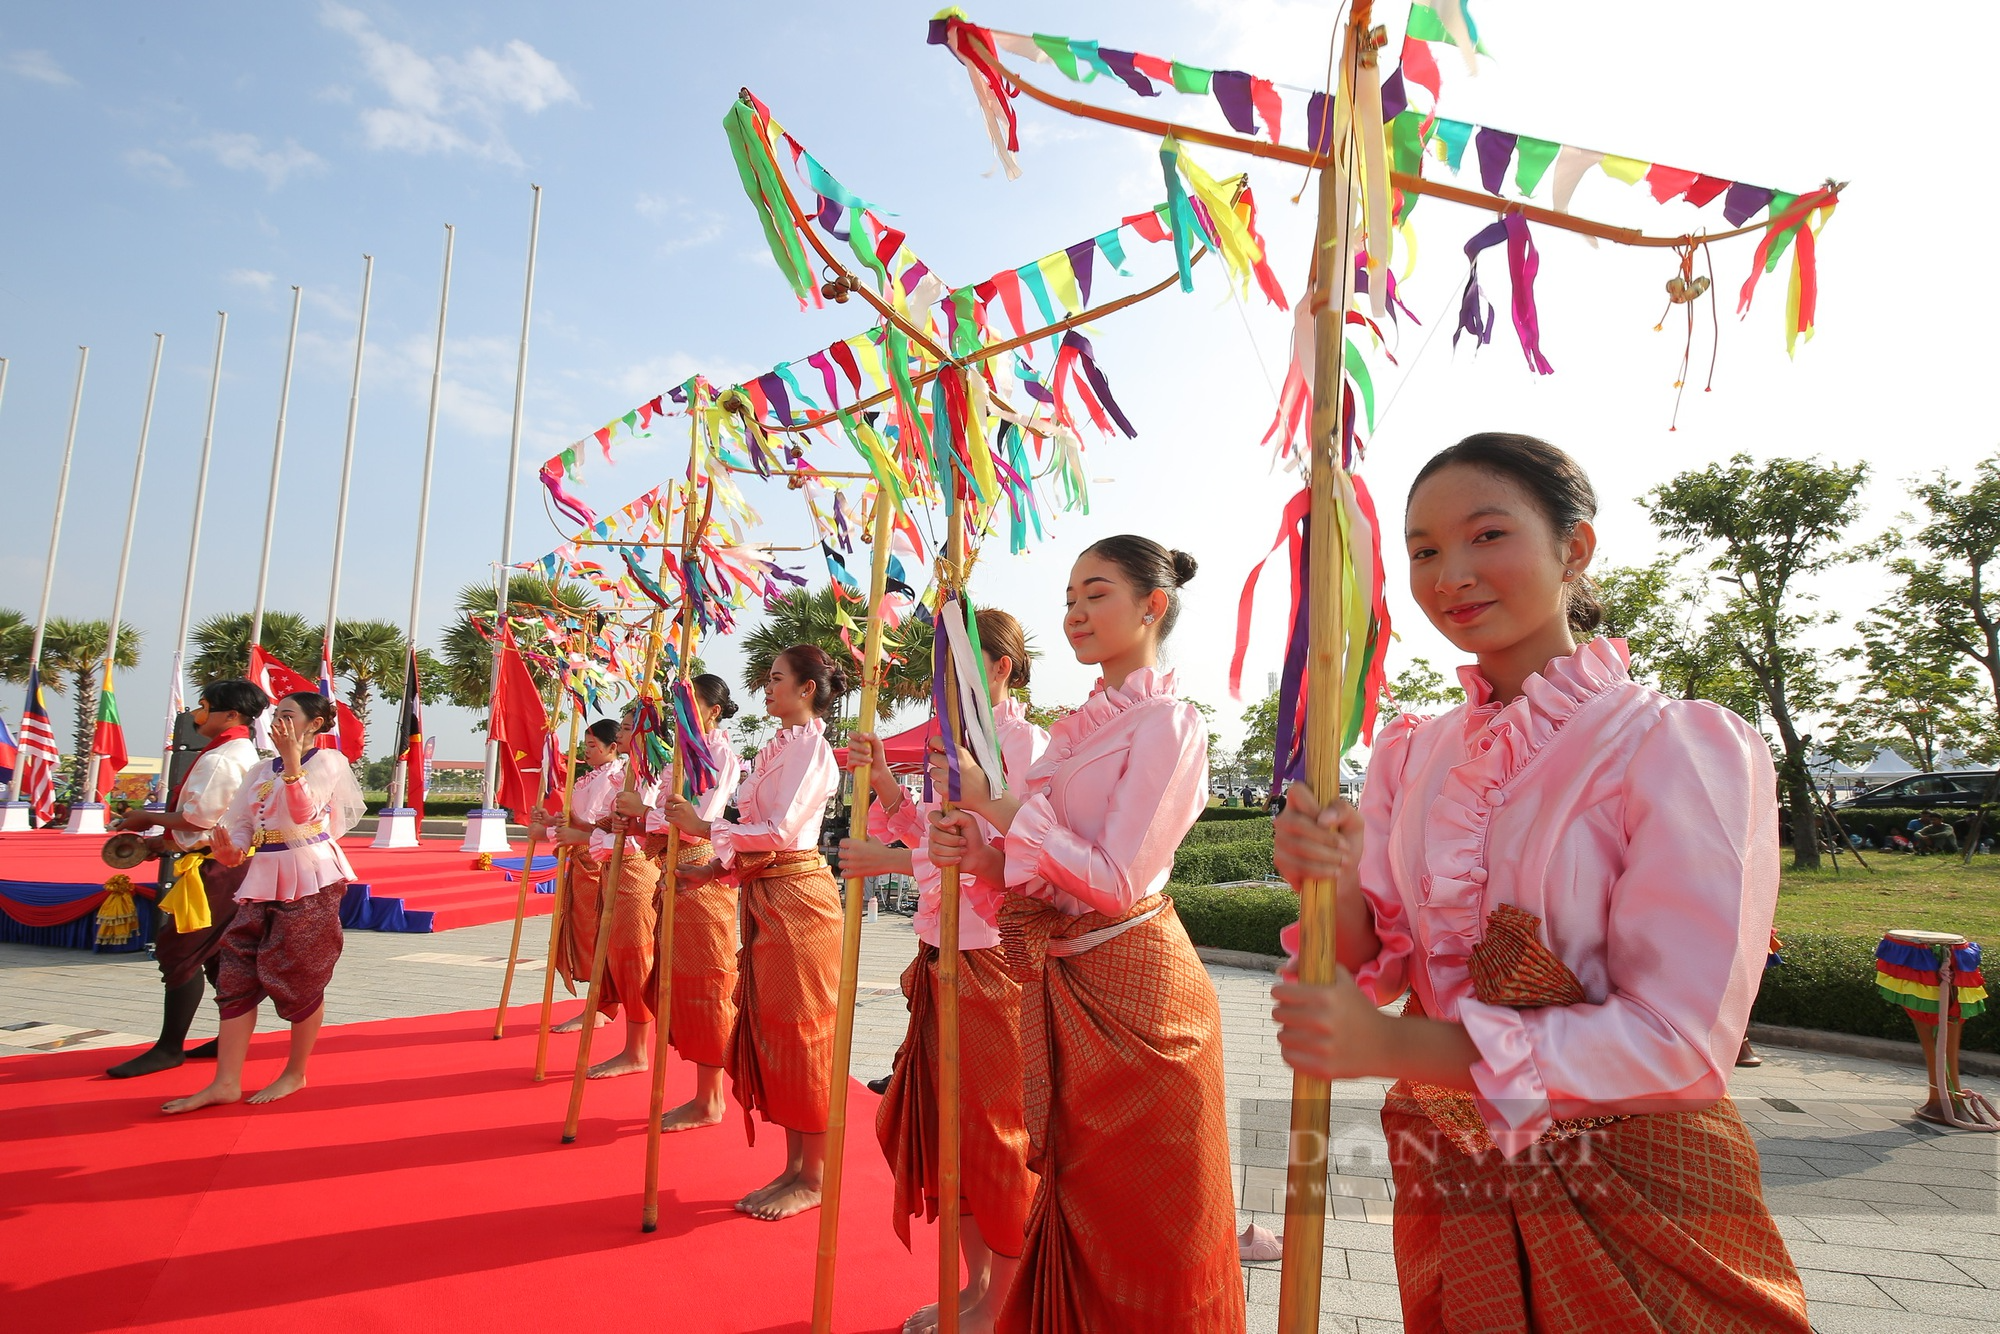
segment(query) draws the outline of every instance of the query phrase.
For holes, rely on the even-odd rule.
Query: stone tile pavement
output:
[[[1827,1334],[1879,1330],[1911,1313],[1945,1317],[1962,1329],[2000,1328],[2000,1137],[1937,1131],[1908,1115],[1924,1091],[1920,1070],[1855,1058],[1766,1047],[1764,1067],[1736,1072],[1731,1090],[1758,1140],[1767,1195],[1804,1276],[1815,1327]],[[1335,1089],[1334,1168],[1330,1181],[1321,1330],[1372,1334],[1402,1328],[1390,1238],[1395,1196],[1378,1121],[1383,1084],[1363,1081]],[[46,1050],[150,1041],[158,1022],[159,973],[143,956],[106,956],[0,943],[0,1059]],[[332,1022],[353,1022],[491,1007],[497,1000],[510,926],[497,924],[432,935],[350,934],[328,997]],[[1289,1072],[1280,1059],[1269,1017],[1269,973],[1211,965],[1221,1005],[1240,1219],[1281,1230]],[[864,928],[853,1071],[862,1080],[887,1071],[907,1019],[897,980],[915,948],[907,919],[887,915]],[[1278,1264],[1246,1266],[1251,1331],[1276,1328]],[[542,972],[536,963],[516,975],[516,1001],[539,998]],[[530,923],[524,953],[546,947],[546,922]],[[153,1078],[169,1094],[190,1078],[179,1072]],[[213,1035],[213,1008],[207,1007],[193,1037]],[[266,1010],[259,1029],[282,1027]]]

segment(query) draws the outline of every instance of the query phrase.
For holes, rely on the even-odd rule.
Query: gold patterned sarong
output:
[[[683,1059],[697,1064],[720,1067],[727,1062],[729,1040],[736,1014],[738,889],[731,880],[719,878],[698,884],[678,880],[676,893],[669,1040]],[[681,867],[705,866],[714,860],[707,840],[684,835],[680,851]]]
[[[827,1129],[833,1036],[839,976],[842,921],[839,893],[824,860],[811,850],[739,856],[734,873],[741,887],[736,1014],[725,1060],[752,1145],[755,1139],[754,1112],[789,1130],[818,1135]]]
[[[1020,1270],[997,1327],[1006,1334],[1101,1334],[1105,1331],[1172,1330],[1180,1334],[1241,1334],[1247,1321],[1237,1244],[1218,1000],[1169,899],[1150,895],[1118,919],[1094,913],[1072,919],[1041,901],[1010,894],[1002,906],[1001,927],[1008,968],[1023,985],[1021,1012],[1025,1117],[1032,1147],[1029,1166],[1042,1175],[1028,1220]]]
[[[1494,1147],[1470,1093],[1402,1082],[1392,1088],[1381,1115],[1395,1181],[1394,1246],[1406,1327],[1415,1331],[1680,1331],[1809,1330],[1801,1281],[1762,1197],[1756,1148],[1731,1099],[1695,1110],[1559,1121],[1512,1161]],[[1478,999],[1522,1008],[1580,1002],[1584,995],[1572,972],[1537,939],[1538,919],[1507,904],[1495,909],[1469,968]]]
[[[1028,1210],[1038,1179],[1026,1165],[1029,1149],[1023,1111],[1019,983],[1007,972],[996,948],[961,951],[959,988],[961,1195],[966,1213],[977,1220],[981,1236],[994,1252],[1010,1258],[1021,1254]],[[893,1174],[892,1225],[907,1248],[911,1243],[909,1218],[914,1214],[934,1221],[939,1209],[938,1112],[938,948],[924,943],[902,977],[902,989],[909,1002],[910,1022],[876,1118],[877,1136]]]

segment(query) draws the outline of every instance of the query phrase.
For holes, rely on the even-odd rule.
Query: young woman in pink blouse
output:
[[[696,1090],[690,1101],[663,1114],[662,1129],[671,1133],[719,1124],[726,1112],[723,1078],[730,1034],[735,1025],[737,891],[728,878],[688,874],[715,863],[708,839],[683,831],[679,851],[670,996],[669,1040],[682,1058],[696,1065]],[[739,712],[725,679],[704,673],[691,681],[705,742],[717,768],[714,785],[695,804],[696,814],[711,822],[722,818],[741,780],[741,762],[722,723]],[[664,860],[671,821],[664,810],[670,792],[663,786],[646,822],[649,851]],[[620,797],[620,805],[637,804],[630,794]]]
[[[1411,490],[1405,519],[1412,596],[1435,627],[1478,664],[1461,670],[1468,701],[1435,719],[1399,718],[1376,739],[1359,811],[1294,784],[1277,825],[1276,864],[1293,885],[1314,877],[1336,881],[1338,974],[1331,987],[1277,986],[1280,1044],[1290,1064],[1325,1078],[1394,1078],[1383,1116],[1395,1184],[1395,1247],[1405,1320],[1411,1329],[1808,1329],[1800,1280],[1761,1197],[1756,1149],[1726,1090],[1766,955],[1778,884],[1774,773],[1768,745],[1743,719],[1708,701],[1670,699],[1629,679],[1623,641],[1587,637],[1603,616],[1585,573],[1594,550],[1595,495],[1578,465],[1559,449],[1527,436],[1473,435],[1427,462]],[[1398,1018],[1376,1008],[1408,997]]]
[[[780,725],[735,793],[738,820],[706,819],[683,794],[670,794],[659,803],[662,816],[685,832],[709,838],[716,860],[682,872],[692,883],[727,874],[741,887],[736,1017],[725,1062],[753,1144],[756,1113],[786,1130],[786,1166],[771,1182],[737,1202],[738,1210],[771,1221],[819,1206],[823,1173],[842,924],[839,890],[816,846],[827,804],[839,785],[838,763],[823,733],[848,685],[844,670],[816,645],[794,645],[777,656],[764,681],[765,709]]]
[[[988,1328],[1012,1286],[1037,1178],[1027,1165],[1029,1147],[1023,1109],[1020,1028],[1021,986],[1004,965],[998,919],[1005,883],[966,876],[961,879],[959,1017],[962,1075],[960,1099],[961,1243],[968,1278],[959,1303],[974,1328]],[[842,875],[852,878],[892,873],[913,874],[921,887],[913,927],[919,951],[901,978],[911,1017],[876,1119],[877,1135],[895,1178],[891,1222],[908,1247],[910,1216],[935,1218],[938,1209],[937,1102],[938,1033],[935,1025],[943,874],[928,858],[928,816],[939,805],[907,801],[874,735],[858,732],[848,738],[850,767],[868,772],[877,797],[869,818],[870,839],[842,841]],[[995,607],[976,612],[989,698],[1008,788],[1020,788],[1049,740],[1011,693],[1029,686],[1031,657],[1017,618]],[[910,1334],[937,1328],[937,1308],[932,1303],[904,1323]]]
[[[305,1087],[307,1063],[323,1022],[324,994],[342,950],[341,901],[353,871],[338,843],[366,810],[348,761],[335,749],[315,748],[315,738],[335,725],[335,704],[314,692],[287,695],[272,711],[271,735],[278,756],[251,768],[222,819],[210,832],[211,853],[224,867],[250,860],[236,894],[237,911],[222,941],[216,990],[221,1019],[216,1071],[208,1087],[162,1106],[168,1115],[239,1100],[242,1073],[260,1002],[269,996],[279,1017],[292,1025],[289,1060],[280,1078],[248,1099],[252,1104],[273,1102]]]
[[[608,718],[595,721],[586,731],[580,748],[587,771],[574,781],[567,824],[539,807],[528,816],[532,834],[573,849],[564,864],[567,887],[562,949],[556,964],[573,995],[579,985],[587,986],[592,972],[598,929],[602,865],[595,853],[600,844],[608,860],[609,841],[600,837],[608,829],[614,801],[622,785],[626,760],[619,747],[619,723]],[[616,999],[600,1002],[597,1022],[601,1025],[610,1022],[620,1012]],[[555,1026],[554,1033],[576,1032],[582,1025],[581,1013]]]
[[[1040,1174],[1013,1289],[997,1315],[974,1308],[960,1328],[1047,1334],[1136,1329],[1228,1334],[1245,1329],[1246,1310],[1237,1248],[1217,997],[1164,890],[1177,847],[1207,802],[1207,735],[1198,710],[1175,694],[1174,674],[1158,667],[1160,645],[1172,630],[1196,562],[1140,536],[1100,540],[1081,555],[1070,572],[1064,630],[1078,661],[1098,667],[1102,680],[1081,708],[1052,727],[1047,749],[1019,789],[994,797],[968,754],[961,756],[964,811],[934,820],[929,853],[939,866],[958,862],[980,882],[1005,883],[1001,945],[1023,987],[1021,1021],[1030,1166]],[[944,782],[943,754],[933,756],[933,780]],[[987,842],[979,819],[1002,835]]]

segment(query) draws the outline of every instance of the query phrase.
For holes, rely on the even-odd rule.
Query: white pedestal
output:
[[[467,814],[466,834],[460,850],[467,853],[506,853],[512,850],[507,833],[508,816],[504,810],[476,809]]]
[[[0,803],[0,832],[27,832],[34,829],[33,810],[31,803],[17,802]]]
[[[420,844],[415,810],[411,808],[386,808],[378,812],[378,828],[371,846],[375,849],[418,849]]]
[[[101,803],[75,803],[70,806],[68,820],[63,832],[72,835],[103,834],[107,832],[104,818],[107,807]]]

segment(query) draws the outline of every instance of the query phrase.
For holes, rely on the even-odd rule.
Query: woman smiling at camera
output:
[[[1054,724],[1045,751],[1016,792],[994,798],[969,752],[960,756],[964,811],[934,818],[930,857],[1009,890],[1001,911],[1002,948],[1023,986],[1021,1024],[1031,1166],[1042,1177],[1030,1210],[1021,1264],[996,1328],[1022,1334],[1151,1329],[1230,1334],[1246,1327],[1236,1236],[1217,996],[1164,890],[1176,849],[1207,801],[1207,735],[1197,708],[1176,696],[1174,674],[1157,666],[1161,643],[1171,633],[1196,561],[1142,537],[1119,535],[1088,547],[1070,571],[1064,630],[1078,661],[1099,668],[1101,681],[1081,708]],[[975,814],[1002,835],[994,844],[981,837]],[[946,778],[942,752],[932,756],[933,781]]]
[[[1757,1151],[1726,1090],[1765,959],[1778,886],[1774,774],[1768,745],[1747,722],[1712,702],[1670,699],[1629,679],[1623,641],[1587,637],[1603,616],[1585,573],[1594,552],[1595,493],[1577,463],[1557,448],[1524,435],[1481,434],[1441,451],[1418,473],[1405,513],[1411,596],[1443,635],[1478,662],[1461,670],[1468,701],[1434,720],[1401,716],[1375,740],[1360,810],[1294,785],[1277,824],[1276,865],[1289,882],[1335,881],[1339,972],[1330,987],[1276,987],[1281,1049],[1292,1066],[1324,1078],[1394,1078],[1382,1116],[1396,1186],[1394,1242],[1405,1322],[1412,1330],[1808,1330],[1801,1282],[1761,1197]],[[1399,1018],[1376,1009],[1409,995]]]

